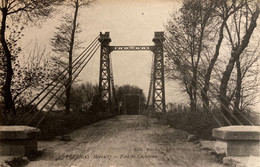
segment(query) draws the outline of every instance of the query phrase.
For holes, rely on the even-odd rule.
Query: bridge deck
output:
[[[209,167],[221,167],[222,165],[215,162],[214,158],[208,154],[206,150],[201,150],[192,143],[185,142],[186,136],[184,132],[170,128],[164,125],[159,124],[156,120],[145,116],[131,115],[121,116],[99,122],[90,126],[84,127],[70,134],[72,141],[68,142],[56,141],[43,141],[39,143],[39,149],[44,149],[44,154],[35,161],[31,162],[27,165],[32,167],[51,166],[60,166],[65,167],[69,166],[80,167],[162,167],[188,166]]]

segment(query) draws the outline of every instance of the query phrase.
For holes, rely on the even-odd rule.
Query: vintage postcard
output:
[[[0,89],[0,166],[9,167],[177,167],[216,167],[229,166],[260,167],[260,110],[259,95],[260,17],[259,0],[99,0],[1,0],[0,5],[1,20],[0,35]]]

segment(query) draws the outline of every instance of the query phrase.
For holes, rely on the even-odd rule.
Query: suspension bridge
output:
[[[16,116],[8,124],[22,124],[39,127],[39,126],[46,117],[53,109],[57,103],[62,97],[66,91],[67,87],[63,88],[67,84],[72,84],[78,76],[87,65],[92,58],[92,57],[96,55],[98,49],[100,49],[100,60],[99,83],[99,90],[101,97],[106,103],[110,111],[118,107],[117,97],[115,91],[114,78],[113,74],[111,56],[112,52],[121,51],[149,51],[153,53],[153,62],[151,72],[150,82],[149,87],[149,92],[146,104],[146,107],[152,106],[156,112],[166,112],[165,101],[165,92],[164,69],[163,43],[165,39],[163,32],[155,32],[153,40],[154,44],[153,46],[110,46],[111,39],[108,32],[101,33],[93,40],[89,46],[85,48],[83,52],[80,54],[73,60],[72,65],[73,73],[72,71],[73,78],[70,83],[69,83],[62,77],[68,75],[68,68],[66,68],[59,74],[40,92],[32,99],[24,109],[20,110]],[[25,108],[29,110],[24,114],[19,114],[24,112]],[[40,114],[44,111],[44,114]],[[112,105],[112,100],[114,102]]]
[[[75,140],[68,144],[53,143],[52,141],[46,145],[42,147],[47,149],[48,156],[43,157],[43,161],[30,163],[29,166],[61,166],[80,165],[87,163],[91,166],[99,166],[102,164],[132,166],[173,166],[177,164],[181,165],[190,166],[196,165],[201,166],[222,166],[211,160],[207,153],[199,150],[194,145],[183,143],[180,147],[178,141],[188,136],[185,132],[173,131],[165,126],[159,125],[155,119],[140,115],[121,115],[92,125],[74,132],[71,135]],[[153,53],[150,78],[149,89],[146,104],[146,109],[151,108],[153,112],[166,113],[165,96],[165,83],[164,54],[173,54],[174,48],[171,39],[162,32],[155,32],[152,40],[155,45],[147,46],[110,46],[111,39],[108,31],[100,34],[73,60],[72,65],[73,70],[72,73],[73,77],[69,83],[64,78],[69,72],[68,68],[63,69],[54,79],[29,102],[27,106],[20,109],[14,117],[9,121],[9,125],[28,125],[20,128],[21,129],[28,127],[40,127],[41,123],[45,120],[49,113],[55,110],[55,106],[65,93],[68,87],[64,85],[71,85],[92,59],[100,48],[99,90],[100,96],[105,102],[110,112],[118,108],[111,57],[113,52],[138,51],[147,51]],[[241,133],[240,129],[242,126],[238,126],[238,129],[231,129],[231,132],[224,133],[227,129],[213,132],[214,137],[226,139],[226,135],[232,132],[240,136],[233,141],[239,140],[239,144],[246,148],[250,145],[250,154],[256,155],[260,154],[256,149],[260,141],[253,136],[259,135],[259,127],[253,126],[256,130],[252,130],[247,126],[243,126]],[[21,145],[25,149],[33,150],[37,149],[37,142],[33,139],[25,139],[23,133],[29,138],[27,130],[20,132],[17,126],[0,127],[0,141],[7,143],[8,147],[3,146],[4,150],[13,149],[13,142],[9,143],[8,138],[17,142],[20,136],[23,141]],[[208,114],[211,114],[219,127],[231,125],[252,125],[254,124],[247,117],[240,113],[239,117],[233,114],[232,109],[226,108],[229,115],[224,114],[221,110],[212,111],[210,107],[207,107]],[[198,77],[196,81],[197,90],[203,92],[203,76],[198,70]],[[191,80],[186,82],[192,87],[194,80],[190,73],[184,68],[180,68],[181,75],[190,75]],[[212,96],[218,99],[218,89],[211,83],[213,90],[209,90]],[[175,62],[181,61],[186,64],[192,63],[187,58],[183,57],[183,59],[176,59]],[[12,134],[21,134],[14,137],[5,132],[8,128]],[[243,139],[244,133],[249,133],[249,138]],[[212,105],[217,108],[218,107],[215,102],[209,99]],[[176,155],[176,146],[178,146],[179,151]],[[54,145],[54,150],[48,145]],[[231,150],[231,154],[238,155]],[[203,101],[199,93],[198,97]],[[248,144],[242,140],[247,140]],[[54,156],[56,160],[52,160]]]
[[[52,81],[29,102],[27,106],[20,110],[16,116],[9,122],[9,125],[17,124],[21,124],[39,127],[39,126],[49,113],[50,113],[66,91],[67,87],[63,88],[66,84],[72,84],[78,76],[83,70],[100,48],[100,58],[99,81],[99,91],[103,100],[106,102],[110,111],[118,108],[118,103],[115,91],[114,79],[112,66],[111,55],[113,52],[134,51],[134,52],[141,51],[153,52],[153,57],[152,61],[149,88],[146,105],[146,108],[151,107],[156,112],[166,112],[165,97],[165,87],[164,54],[172,54],[175,48],[170,38],[163,34],[165,32],[155,32],[152,40],[155,45],[147,46],[110,46],[111,39],[108,31],[104,33],[101,33],[91,42],[89,46],[84,49],[82,53],[75,58],[72,63],[73,72],[72,73],[73,77],[70,83],[62,77],[68,75],[68,68],[66,68],[59,73]],[[220,111],[214,112],[207,106],[208,113],[212,115],[214,119],[220,127],[222,126],[235,124],[240,125],[254,125],[251,121],[241,113],[238,119],[229,108],[225,108],[228,112],[228,116]],[[187,72],[188,69],[181,68],[180,71],[183,75],[190,75],[191,80],[186,82],[191,86],[193,86],[192,82],[195,82],[197,86],[196,90],[203,92],[203,76],[199,70],[198,73],[197,81],[195,81],[189,72]],[[214,89],[209,91],[216,100],[218,95],[214,92],[218,92],[218,88],[212,83],[211,86]],[[189,65],[192,63],[183,55],[183,59],[175,59],[176,62],[181,61]],[[218,108],[215,102],[210,99],[209,100],[214,107]],[[202,99],[202,95],[198,94],[198,98]],[[23,110],[29,110],[24,114],[19,114],[26,112]],[[45,111],[43,115],[41,112]],[[233,119],[233,122],[229,119]]]

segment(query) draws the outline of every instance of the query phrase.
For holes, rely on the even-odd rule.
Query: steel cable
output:
[[[110,54],[110,76],[112,88],[112,92],[115,100],[116,107],[118,108],[118,103],[115,91],[114,82],[113,70],[112,63],[112,57]]]
[[[57,81],[59,82],[55,82],[57,83],[44,95],[45,96],[41,98],[35,106],[34,104],[34,107],[28,111],[18,123],[18,124],[22,122],[32,111],[36,109],[39,105],[51,92],[52,91],[53,91],[60,82],[63,81],[63,78],[59,78],[61,79]],[[92,46],[90,47],[88,47],[87,52],[86,51],[83,55],[82,53],[81,56],[79,60],[76,61],[78,62],[73,61],[75,62],[73,66],[71,67],[73,68],[79,63],[90,50],[92,51],[93,49],[92,47],[96,45],[98,41],[96,39],[88,46]],[[62,71],[66,71],[65,75],[66,73],[67,75],[68,71],[67,69],[69,68],[66,68]],[[64,83],[62,85],[63,87],[66,83],[66,82],[65,80]],[[58,76],[62,76],[62,72],[61,74]]]
[[[219,126],[223,126],[222,125],[219,120],[215,117],[213,113],[212,112],[213,116],[212,114],[214,120],[218,123]],[[231,125],[231,122],[225,117],[224,116],[225,121],[230,125]],[[172,51],[167,48],[165,48],[167,51],[172,53]],[[182,74],[183,72],[183,76],[185,74],[183,70],[181,69],[180,68],[181,72]],[[193,88],[194,89],[195,89],[193,85],[190,83],[190,84]],[[207,108],[210,113],[210,110],[208,106],[207,107]],[[199,98],[203,99],[202,98],[202,96],[201,98],[199,94],[198,93]],[[161,42],[163,42],[162,39]],[[203,100],[202,101],[204,104]]]
[[[48,100],[41,108],[39,111],[37,111],[35,115],[28,121],[27,125],[29,125],[34,118],[43,110],[56,95],[62,87],[66,84],[67,84],[67,81],[66,81],[61,85],[60,86],[55,92]],[[88,54],[80,64],[80,66],[74,70],[74,73],[73,71],[72,75],[76,73],[76,72],[84,62],[95,49],[99,44],[97,44],[99,43],[95,44],[94,48],[92,48],[91,52]]]
[[[151,70],[150,77],[150,83],[149,87],[148,96],[146,107],[147,110],[148,108],[148,107],[151,97],[152,94],[154,81],[153,80],[154,76],[153,78],[154,72],[154,56],[152,56]]]
[[[222,102],[221,105],[223,105],[233,119],[235,119],[238,124],[242,125],[242,124],[231,112]],[[172,45],[170,44],[169,43],[171,43],[167,36],[164,37],[167,39],[168,43],[168,46],[169,44],[171,48],[174,49]],[[215,98],[216,96],[210,89],[209,91]],[[253,125],[252,122],[247,119],[246,119],[249,124]],[[213,83],[210,83],[216,91],[218,91],[217,88],[216,88],[211,84]],[[214,106],[216,105],[211,101],[213,100],[209,99]],[[186,59],[184,60],[189,63],[191,63]],[[222,112],[220,111],[222,116],[224,116]],[[199,71],[197,72],[201,75],[202,75]],[[201,76],[198,76],[200,80],[201,78]],[[198,84],[202,85],[201,83],[197,82]],[[200,91],[205,93],[203,90],[203,89]],[[225,120],[228,120],[226,119],[228,118],[224,117]]]
[[[227,110],[231,117],[235,119],[237,122],[238,123],[242,125],[242,123],[236,118],[238,117],[236,117],[232,114],[232,110],[231,112],[221,101],[221,105]],[[238,112],[250,125],[253,125],[253,123],[245,117],[242,113]],[[210,82],[209,82],[216,92],[217,91],[219,94],[219,90]],[[212,92],[213,91],[209,89],[209,92],[217,99],[216,95]],[[201,71],[196,71],[201,75],[198,77],[203,77],[201,73],[199,72]],[[169,40],[167,36],[164,37],[169,41],[168,43],[170,43],[170,40]],[[186,59],[184,60],[189,63],[191,63]],[[235,108],[232,103],[230,105],[234,108]],[[216,72],[215,68],[213,68],[214,72]],[[226,101],[228,100],[224,98],[225,102]],[[168,45],[172,46],[170,44]],[[204,90],[203,93],[205,93]],[[201,82],[200,84],[202,85]],[[223,98],[223,95],[222,96]]]
[[[99,47],[98,43],[97,45],[96,43],[94,47],[91,51],[85,58],[81,63],[79,67],[75,70],[74,70],[73,74],[77,72],[76,71],[80,68],[82,64],[84,64],[83,66],[78,72],[74,78],[69,84],[71,84],[73,82],[88,63],[90,60],[94,55]],[[52,105],[46,113],[40,120],[37,124],[38,127],[47,115],[52,109],[60,99],[63,95],[65,91],[66,91],[68,87],[67,86],[60,95]],[[29,125],[33,120],[43,109],[47,104],[43,106],[33,117],[33,118],[30,119],[30,121],[28,121],[27,125]],[[52,99],[59,91],[61,89],[58,89],[53,95],[51,98]],[[100,41],[101,43],[104,39],[101,41]],[[63,86],[64,86],[63,84],[60,88]],[[90,57],[88,60],[89,55]],[[86,62],[84,65],[85,60]],[[97,39],[96,37],[95,41]],[[86,55],[85,53],[84,57]],[[49,102],[50,100],[50,99],[48,100]],[[92,56],[91,54],[92,52]]]
[[[61,94],[56,100],[50,108],[40,120],[37,124],[36,127],[40,127],[39,126],[44,119],[45,119],[47,115],[52,109],[55,105],[60,99],[67,89],[66,87]],[[72,80],[70,84],[73,82],[74,82],[74,81],[80,73],[88,63],[94,55],[100,46],[98,44],[98,48],[97,46],[94,52],[87,61],[76,75],[73,80]]]
[[[63,78],[61,78],[59,77],[61,77],[62,76],[64,72],[66,72],[65,75],[68,73],[68,70],[65,68],[62,72],[53,79],[52,82],[47,85],[47,87],[46,87],[32,100],[31,100],[29,104],[27,104],[25,108],[21,109],[18,113],[15,118],[9,121],[8,124],[10,124],[18,118],[19,114],[20,114],[27,108],[32,105],[35,100],[36,100],[55,82],[60,78],[60,81],[59,79],[58,83],[57,83],[52,87],[55,87]],[[74,59],[72,63],[76,63],[73,65],[73,69],[74,67],[83,57],[82,55],[86,54],[90,49],[94,43],[96,43],[99,36],[97,36],[85,50],[79,54],[80,55],[75,58],[77,59]],[[38,105],[37,103],[36,108]],[[27,116],[26,114],[25,118]],[[49,94],[48,92],[47,94]]]

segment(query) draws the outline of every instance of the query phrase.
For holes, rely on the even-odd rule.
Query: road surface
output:
[[[125,115],[121,116],[118,116],[111,119],[101,121],[89,126],[84,127],[69,134],[73,141],[61,141],[57,140],[51,141],[39,141],[39,150],[43,150],[43,155],[39,157],[36,161],[32,161],[26,166],[31,167],[222,167],[222,165],[216,162],[214,157],[208,154],[206,150],[201,150],[195,143],[186,142],[187,133],[182,131],[173,129],[168,126],[160,124],[156,119],[140,115]]]

